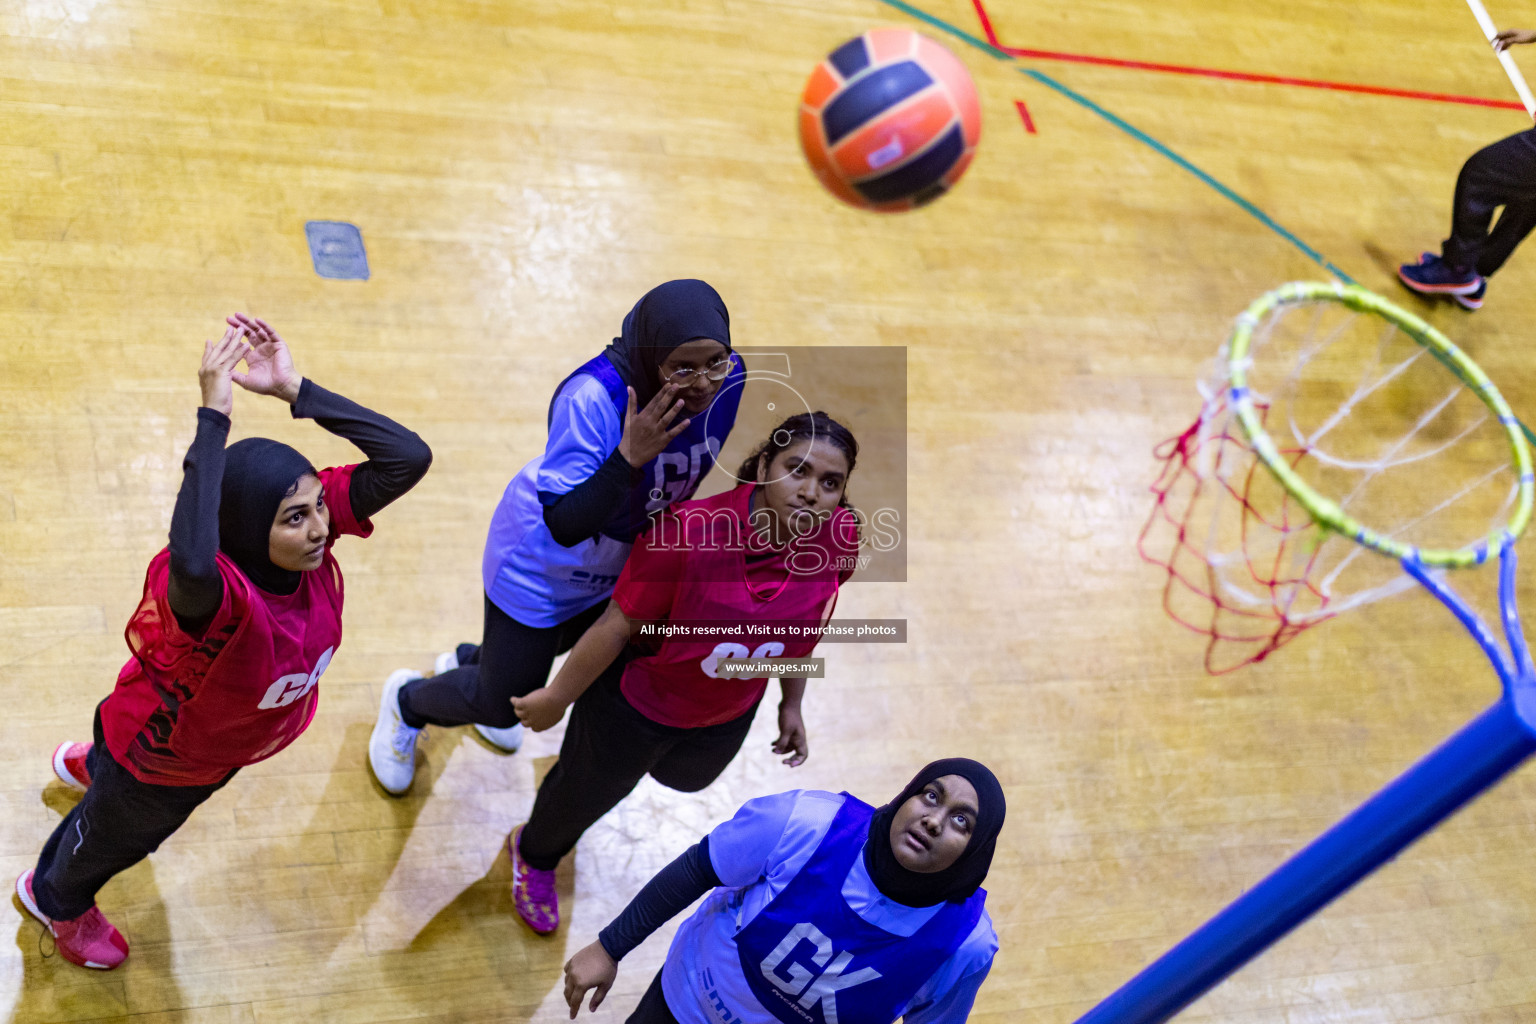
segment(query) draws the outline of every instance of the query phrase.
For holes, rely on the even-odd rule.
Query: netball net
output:
[[[1155,506],[1138,540],[1142,557],[1166,570],[1163,605],[1173,619],[1207,638],[1205,669],[1217,675],[1263,659],[1310,627],[1347,610],[1413,588],[1416,580],[1403,570],[1403,558],[1442,568],[1479,564],[1525,525],[1519,459],[1511,459],[1514,418],[1480,370],[1427,325],[1369,293],[1334,285],[1287,285],[1251,306],[1198,386],[1203,400],[1199,418],[1185,431],[1156,449],[1164,467],[1154,486]]]

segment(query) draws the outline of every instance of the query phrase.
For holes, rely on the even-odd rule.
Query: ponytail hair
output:
[[[760,462],[771,465],[776,456],[798,442],[817,440],[826,441],[841,451],[846,458],[850,477],[856,465],[859,445],[851,431],[821,410],[790,417],[777,426],[766,439],[742,463],[736,475],[739,480],[749,482],[756,481]],[[853,509],[847,499],[845,486],[844,494],[839,503],[840,507]]]

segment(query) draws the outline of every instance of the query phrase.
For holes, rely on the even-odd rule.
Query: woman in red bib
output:
[[[414,486],[430,466],[431,452],[416,434],[298,375],[284,341],[262,320],[236,315],[219,342],[207,342],[199,375],[203,399],[172,518],[169,545],[149,562],[142,599],[125,630],[132,656],[95,715],[94,743],[62,743],[53,756],[54,771],[63,782],[86,793],[47,841],[36,866],[18,878],[16,888],[24,907],[51,931],[64,958],[81,966],[110,970],[127,957],[128,943],[95,906],[96,894],[110,878],[148,856],[240,768],[271,756],[293,742],[312,721],[318,702],[317,683],[342,639],[343,578],[331,548],[339,535],[369,536],[369,517]],[[294,418],[313,418],[328,430],[353,442],[370,458],[361,464],[316,471],[298,451],[274,441],[253,437],[225,447],[233,404],[232,384],[289,402]]]
[[[813,651],[858,551],[858,530],[844,492],[857,458],[858,444],[847,429],[821,412],[793,417],[781,424],[740,468],[737,478],[751,482],[710,498],[680,503],[665,511],[635,544],[604,614],[585,632],[551,685],[511,701],[522,723],[537,731],[552,727],[575,702],[558,762],[542,782],[529,820],[509,838],[515,907],[531,928],[546,935],[559,925],[553,869],[589,826],[621,801],[646,774],[676,791],[697,792],[716,779],[740,749],[772,672],[760,666],[739,675],[727,672],[726,660],[803,659]],[[808,749],[801,710],[805,676],[781,674],[780,734],[773,748],[793,766],[804,762]]]

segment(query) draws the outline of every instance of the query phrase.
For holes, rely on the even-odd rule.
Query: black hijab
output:
[[[624,318],[621,334],[604,352],[626,383],[635,389],[638,409],[643,409],[660,389],[656,371],[674,349],[694,339],[709,338],[730,349],[729,314],[723,301],[713,287],[700,280],[684,279],[666,282],[648,291]]]
[[[864,847],[864,864],[876,886],[888,898],[909,907],[923,907],[945,902],[964,902],[978,889],[986,877],[1006,811],[1002,788],[993,773],[979,762],[964,758],[950,758],[934,761],[922,769],[893,801],[877,809],[870,823],[869,836]],[[953,865],[937,873],[912,872],[899,864],[891,847],[890,828],[898,808],[909,799],[919,794],[928,783],[945,775],[958,775],[970,781],[978,796],[977,820],[965,849]]]
[[[280,568],[269,559],[271,529],[283,498],[302,475],[316,473],[309,460],[288,445],[264,438],[248,438],[228,446],[222,480],[219,513],[219,547],[258,588],[271,593],[285,595],[297,591],[302,573]]]

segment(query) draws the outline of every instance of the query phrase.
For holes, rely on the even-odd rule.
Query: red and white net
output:
[[[1457,548],[1487,535],[1506,521],[1516,492],[1507,439],[1480,399],[1406,333],[1380,317],[1320,300],[1282,305],[1255,328],[1246,371],[1255,409],[1284,459],[1315,491],[1337,503],[1345,513],[1388,537],[1423,548]],[[1205,668],[1217,675],[1263,659],[1310,627],[1351,608],[1412,588],[1415,583],[1393,558],[1384,557],[1321,525],[1258,458],[1229,403],[1226,347],[1199,386],[1204,401],[1198,421],[1155,450],[1164,467],[1152,488],[1157,500],[1137,542],[1143,558],[1167,571],[1162,601],[1170,617],[1206,638]]]

